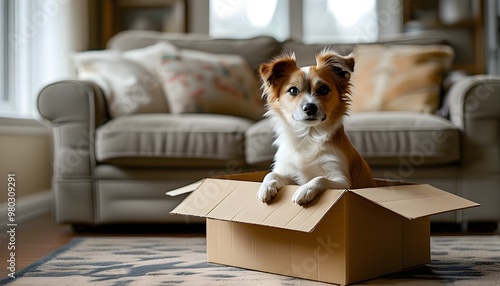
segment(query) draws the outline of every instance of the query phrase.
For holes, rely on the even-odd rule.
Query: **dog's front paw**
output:
[[[277,193],[279,189],[278,182],[275,180],[271,180],[271,181],[262,183],[257,193],[257,196],[259,200],[263,202],[267,202],[273,198]]]
[[[292,202],[301,205],[305,204],[313,200],[317,195],[323,191],[323,189],[319,186],[310,182],[304,185],[303,185],[297,189],[292,198]]]

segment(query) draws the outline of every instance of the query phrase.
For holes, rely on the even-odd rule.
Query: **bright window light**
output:
[[[376,7],[376,0],[358,0],[354,1],[338,0],[328,0],[327,9],[329,13],[333,15],[338,21],[342,25],[346,27],[350,27],[356,24],[365,17],[369,15]]]
[[[264,35],[271,36],[279,40],[284,40],[288,39],[290,34],[289,27],[289,0],[210,0],[209,11],[209,32],[210,36],[218,38],[247,38]]]
[[[353,1],[343,0],[303,0],[303,40],[307,43],[328,43],[326,42],[347,43],[372,42],[377,40],[378,36],[377,7],[376,0],[357,0]]]
[[[276,11],[277,0],[254,0],[252,1],[245,1],[245,5],[246,13],[247,18],[252,25],[256,27],[263,27],[268,26],[271,22],[273,18]]]

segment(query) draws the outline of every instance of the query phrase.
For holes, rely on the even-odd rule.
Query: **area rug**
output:
[[[118,286],[135,285],[262,285],[331,285],[323,283],[207,263],[206,258],[205,238],[76,238],[66,245],[45,258],[18,272],[15,279],[8,278],[0,281],[0,285],[35,285],[39,286],[72,285],[114,285]],[[431,237],[432,262],[428,265],[409,271],[361,283],[357,285],[467,285],[496,286],[500,285],[500,236],[478,236],[476,237]]]

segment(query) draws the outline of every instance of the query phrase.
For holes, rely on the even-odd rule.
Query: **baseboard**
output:
[[[19,225],[21,223],[46,215],[51,213],[51,192],[52,191],[48,190],[16,199],[15,214],[15,223]],[[7,228],[7,223],[3,223],[6,222],[8,217],[8,204],[3,202],[0,206],[0,217],[3,222],[0,226],[0,230]]]

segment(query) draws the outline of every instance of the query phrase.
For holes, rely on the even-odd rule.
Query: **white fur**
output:
[[[349,165],[345,156],[331,144],[325,144],[343,123],[339,122],[329,130],[325,130],[319,126],[312,127],[306,126],[298,122],[289,122],[279,114],[270,110],[267,114],[273,124],[275,133],[277,137],[274,144],[278,149],[274,159],[275,163],[273,171],[266,176],[257,194],[261,201],[266,202],[276,195],[278,191],[282,186],[293,183],[301,185],[292,198],[293,203],[301,204],[309,202],[321,192],[326,189],[333,188],[350,188]]]

